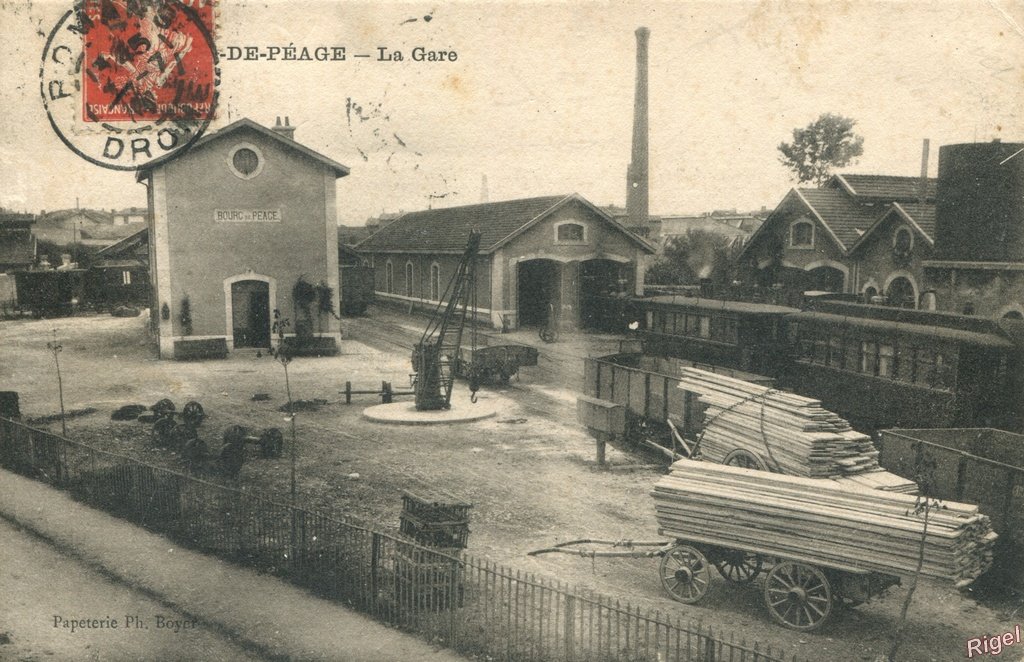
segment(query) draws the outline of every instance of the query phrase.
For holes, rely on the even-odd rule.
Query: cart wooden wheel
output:
[[[170,435],[171,444],[180,449],[184,449],[189,443],[197,438],[198,434],[195,428],[186,423],[180,423],[173,426]]]
[[[743,584],[750,583],[759,575],[763,567],[763,560],[760,555],[739,550],[722,550],[714,556],[713,562],[721,576],[732,583]]]
[[[790,561],[784,561],[772,568],[767,577],[764,590],[765,603],[772,618],[786,627],[802,631],[814,630],[822,625],[828,618],[833,608],[833,593],[829,582],[824,573],[811,565]]]
[[[152,429],[152,434],[154,442],[161,443],[167,443],[171,440],[171,436],[177,425],[172,418],[158,418],[155,422]]]
[[[283,449],[283,437],[279,428],[269,428],[264,431],[259,438],[259,442],[261,457],[266,458],[277,458],[281,457]]]
[[[696,603],[706,595],[710,586],[710,566],[706,558],[699,550],[687,545],[676,545],[667,551],[662,558],[660,566],[660,575],[663,586],[672,598],[683,603],[690,604]]]
[[[738,467],[766,471],[767,467],[759,457],[752,453],[743,449],[735,449],[726,456],[723,464]]]
[[[205,458],[208,453],[208,448],[206,444],[203,440],[196,437],[185,444],[182,453],[186,460],[190,462],[197,462]]]
[[[184,407],[182,413],[183,421],[194,427],[198,427],[202,423],[205,418],[205,413],[201,404],[196,401],[189,401]]]

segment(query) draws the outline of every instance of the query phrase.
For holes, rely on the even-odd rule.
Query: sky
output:
[[[777,145],[826,111],[850,116],[864,139],[864,155],[844,172],[918,175],[923,138],[931,139],[930,174],[936,174],[939,145],[987,140],[1024,141],[1024,0],[887,2],[511,2],[384,3],[227,0],[219,8],[216,43],[222,55],[232,47],[345,46],[348,54],[377,53],[377,46],[404,52],[403,62],[348,58],[343,62],[221,60],[220,109],[211,131],[243,116],[268,126],[288,115],[298,141],[352,169],[337,185],[339,223],[358,226],[375,214],[480,202],[484,175],[490,201],[575,192],[600,205],[624,204],[631,140],[635,66],[635,28],[650,28],[650,209],[655,214],[695,213],[717,209],[774,207],[796,182],[778,159]],[[47,33],[71,3],[0,1],[0,207],[30,211],[74,207],[113,208],[145,205],[145,189],[131,175],[92,165],[65,148],[48,124],[39,94],[39,64]],[[456,62],[413,62],[409,56],[413,47],[458,52]]]

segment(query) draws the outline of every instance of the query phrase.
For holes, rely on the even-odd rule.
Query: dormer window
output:
[[[556,235],[556,242],[562,244],[581,244],[586,243],[586,227],[580,223],[570,221],[557,224],[555,227]]]
[[[790,247],[799,248],[809,248],[814,246],[814,225],[809,221],[801,220],[794,223],[790,226]]]

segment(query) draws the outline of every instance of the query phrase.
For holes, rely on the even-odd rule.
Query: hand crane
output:
[[[475,315],[476,304],[475,259],[479,249],[481,236],[479,230],[471,230],[468,243],[456,270],[439,301],[438,305],[419,342],[414,347],[412,358],[413,369],[416,373],[414,392],[416,409],[422,411],[449,409],[454,379],[454,363],[458,359],[468,310],[472,308]],[[475,350],[475,327],[472,331]]]

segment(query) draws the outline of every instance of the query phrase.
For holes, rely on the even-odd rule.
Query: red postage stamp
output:
[[[215,54],[211,48],[215,21],[214,0],[83,0],[80,18],[83,29],[83,119],[88,122],[212,120],[215,90]]]

